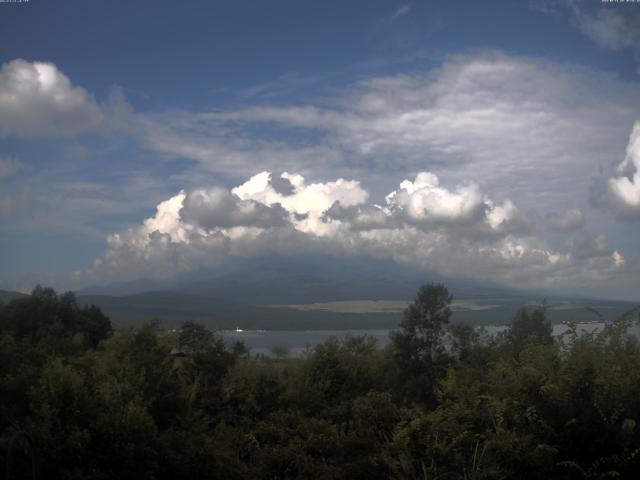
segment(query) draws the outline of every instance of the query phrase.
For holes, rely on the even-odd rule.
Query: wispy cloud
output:
[[[14,174],[25,168],[25,165],[17,160],[15,157],[9,156],[0,156],[0,179]]]
[[[326,80],[327,75],[303,75],[297,72],[288,72],[269,82],[264,83],[252,86],[240,92],[239,97],[244,100],[263,99],[271,99],[283,96],[288,96],[301,90],[305,90],[311,87],[319,85],[322,81]]]
[[[565,6],[562,2],[558,2],[557,0],[531,0],[528,4],[528,8],[533,11],[546,15],[559,15]]]
[[[268,168],[306,171],[321,175],[333,170],[346,168],[366,177],[393,170],[407,175],[425,167],[445,172],[456,178],[463,170],[500,196],[508,196],[515,192],[540,208],[554,209],[570,192],[585,199],[593,175],[602,164],[602,159],[612,159],[626,138],[640,103],[640,91],[637,86],[592,71],[567,68],[548,62],[496,54],[453,57],[440,68],[425,75],[402,75],[368,79],[337,101],[334,108],[310,106],[259,107],[187,116],[177,129],[156,118],[148,140],[152,148],[177,154],[197,156],[212,169],[243,168],[244,162],[260,161]],[[242,132],[261,124],[284,133],[291,129],[306,132],[314,142],[297,145],[293,142],[273,142],[270,137],[246,136]]]
[[[391,17],[391,20],[394,20],[402,16],[407,14],[410,10],[410,8],[411,8],[409,4],[404,4],[399,7]]]
[[[640,75],[640,13],[634,4],[617,3],[605,4],[596,8],[578,0],[568,0],[567,2],[572,12],[574,25],[585,35],[598,45],[611,50],[621,50],[626,49],[633,52],[637,66],[637,71]]]
[[[562,232],[567,232],[580,229],[585,223],[585,216],[581,209],[570,209],[557,212],[550,212],[545,216],[545,220],[547,228],[553,231]]]

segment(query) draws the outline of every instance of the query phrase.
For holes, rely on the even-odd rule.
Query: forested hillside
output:
[[[192,321],[173,331],[151,321],[138,328],[113,329],[108,318],[95,307],[80,307],[72,293],[58,295],[51,289],[37,288],[30,297],[11,301],[0,308],[0,461],[11,479],[200,479],[527,479],[640,478],[640,344],[628,331],[637,318],[637,311],[629,312],[596,333],[578,335],[574,324],[562,338],[553,338],[544,307],[519,311],[507,331],[493,338],[469,326],[449,323],[451,298],[445,286],[434,284],[421,287],[384,350],[367,337],[328,340],[301,358],[251,356],[242,344],[227,345],[218,334]]]

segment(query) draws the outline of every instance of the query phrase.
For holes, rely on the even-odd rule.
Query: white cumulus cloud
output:
[[[291,192],[281,193],[274,183],[272,174],[266,171],[253,176],[246,182],[231,191],[241,199],[258,201],[268,205],[280,205],[292,214],[292,221],[298,230],[317,235],[328,234],[333,227],[322,220],[325,212],[336,202],[347,207],[363,204],[368,199],[368,193],[362,189],[358,181],[339,179],[332,182],[307,184],[302,176],[298,174],[283,173],[280,178],[288,181],[292,188]]]
[[[636,122],[630,137],[626,152],[626,156],[622,163],[618,166],[617,170],[620,176],[610,179],[609,184],[610,192],[620,208],[622,214],[635,217],[640,217],[640,122]]]
[[[408,220],[416,223],[429,222],[472,222],[482,215],[484,204],[483,197],[478,186],[472,183],[458,186],[453,190],[449,190],[440,186],[438,177],[431,172],[419,172],[414,181],[404,180],[400,185],[400,189],[392,192],[386,197],[386,202],[392,210],[398,210],[406,214]]]
[[[208,189],[196,189],[186,197],[183,208],[180,213],[184,220],[208,230],[219,228],[228,228],[238,226],[251,226],[264,228],[281,225],[285,222],[288,213],[277,203],[271,206],[252,200],[243,199],[223,188],[216,187]]]
[[[41,136],[63,136],[72,135],[97,128],[103,120],[103,113],[91,95],[81,87],[73,86],[68,78],[53,63],[37,62],[28,62],[21,59],[17,59],[2,65],[0,72],[0,138],[11,134],[28,137]]]
[[[430,172],[421,172],[412,180],[405,180],[379,204],[369,203],[369,196],[358,181],[341,179],[333,181],[308,183],[302,175],[290,173],[278,175],[264,170],[231,190],[215,187],[183,191],[158,204],[155,214],[139,226],[108,236],[108,252],[81,276],[85,279],[108,281],[154,276],[160,278],[204,268],[214,267],[235,257],[279,253],[342,255],[368,255],[374,258],[388,259],[448,275],[481,278],[520,286],[568,284],[578,278],[607,278],[610,273],[624,265],[625,259],[620,252],[612,250],[608,241],[599,237],[573,240],[566,253],[555,251],[522,227],[522,216],[514,203],[507,199],[497,204],[471,183],[448,189],[442,186],[437,176]]]

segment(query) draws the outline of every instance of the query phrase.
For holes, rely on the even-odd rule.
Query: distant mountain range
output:
[[[7,303],[14,299],[25,298],[29,296],[27,295],[19,292],[11,291],[0,290],[0,302],[5,303]]]
[[[431,282],[440,282],[445,284],[457,299],[489,295],[521,295],[521,292],[486,282],[477,282],[448,278],[432,272],[425,272],[387,260],[374,260],[368,257],[286,256],[273,256],[234,259],[233,264],[218,269],[193,272],[167,280],[145,279],[129,282],[90,287],[80,290],[80,294],[128,295],[150,291],[167,290],[208,297],[214,297],[244,304],[261,305],[321,302],[360,299],[389,299],[400,300],[413,298],[419,286]]]
[[[419,285],[431,282],[443,282],[454,296],[454,321],[465,321],[476,324],[507,324],[520,307],[538,304],[546,298],[551,320],[556,322],[566,320],[586,321],[598,318],[585,309],[593,306],[609,319],[633,307],[634,303],[552,296],[510,289],[494,285],[448,278],[431,273],[422,272],[387,261],[374,261],[369,258],[348,258],[330,261],[320,256],[303,258],[272,256],[235,261],[233,267],[198,272],[168,280],[146,280],[86,288],[76,292],[80,305],[94,304],[102,309],[116,325],[133,324],[156,318],[168,325],[176,325],[185,320],[194,320],[219,329],[277,329],[298,330],[394,328],[401,319],[404,306],[414,297]],[[0,300],[5,302],[25,295],[15,292],[0,291]]]

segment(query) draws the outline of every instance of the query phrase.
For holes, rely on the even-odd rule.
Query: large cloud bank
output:
[[[69,180],[68,186],[52,184],[49,171],[23,191],[35,196],[32,204],[48,230],[65,218],[77,224],[100,223],[99,215],[127,212],[133,204],[143,209],[158,203],[152,192],[186,190],[157,204],[157,213],[135,228],[110,235],[107,253],[82,275],[83,283],[168,275],[216,265],[238,255],[258,255],[270,252],[295,253],[367,254],[455,275],[473,276],[516,285],[564,285],[578,288],[616,277],[610,289],[629,284],[625,271],[638,276],[632,239],[640,214],[640,128],[634,125],[640,105],[640,90],[636,84],[605,73],[539,59],[492,52],[447,57],[440,66],[427,71],[369,78],[320,103],[303,105],[268,105],[208,111],[135,111],[122,95],[112,98],[107,109],[52,64],[14,60],[0,69],[0,137],[75,137],[95,130],[133,139],[136,147],[122,175],[122,189],[101,185]],[[12,191],[5,180],[0,198],[0,212],[18,211],[16,180]],[[149,151],[155,160],[185,167],[170,177],[149,166]],[[596,206],[616,213],[610,216],[589,208],[588,199]],[[10,173],[16,166],[6,161],[0,169]],[[29,216],[22,214],[12,217],[12,226]],[[536,229],[536,219],[543,219],[545,230]],[[135,172],[145,172],[144,182],[136,180]],[[103,163],[95,169],[115,168]]]
[[[605,238],[585,239],[571,243],[566,253],[553,251],[532,235],[532,224],[508,198],[498,202],[483,192],[477,184],[468,182],[448,187],[432,172],[419,172],[414,179],[406,179],[377,204],[369,202],[369,195],[358,181],[341,179],[325,182],[308,183],[302,175],[287,173],[276,175],[264,170],[233,189],[214,187],[182,191],[158,205],[156,213],[137,227],[108,236],[109,251],[87,271],[77,275],[83,279],[108,281],[142,277],[162,277],[203,268],[213,268],[236,256],[251,256],[271,253],[344,255],[355,252],[378,258],[388,258],[420,268],[426,268],[446,274],[488,279],[522,286],[567,284],[582,279],[605,279],[626,265],[622,253],[612,250]]]

